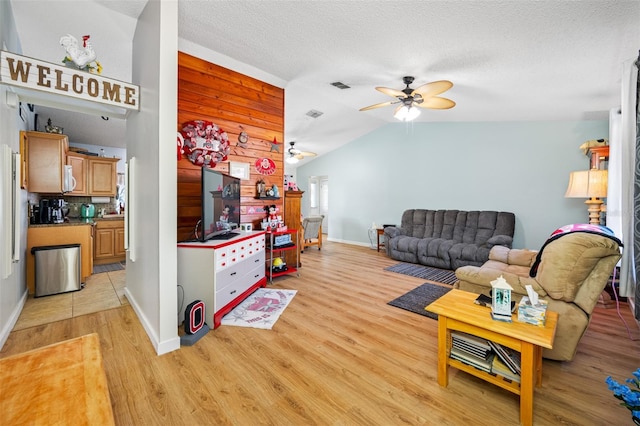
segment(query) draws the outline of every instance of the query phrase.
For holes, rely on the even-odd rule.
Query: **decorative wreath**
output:
[[[227,133],[211,122],[202,120],[195,120],[183,124],[181,132],[184,140],[182,150],[189,160],[196,165],[214,168],[218,162],[226,161],[227,157],[230,152],[230,146]]]

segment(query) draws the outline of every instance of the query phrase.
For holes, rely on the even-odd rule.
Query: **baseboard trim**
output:
[[[360,242],[356,241],[346,240],[331,238],[327,237],[326,240],[327,241],[335,242],[353,245],[365,247],[370,247],[369,243]]]
[[[151,326],[150,323],[137,302],[126,286],[124,290],[127,298],[149,338],[157,354],[158,355],[162,355],[172,351],[180,349],[180,340],[179,336],[175,336],[175,337],[163,342],[161,342]]]
[[[2,349],[15,325],[16,324],[23,309],[25,304],[28,297],[28,291],[25,287],[25,289],[22,296],[16,305],[8,320],[0,334],[0,349]]]

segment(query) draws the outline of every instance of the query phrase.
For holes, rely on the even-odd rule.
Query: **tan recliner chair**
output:
[[[301,253],[306,248],[310,246],[316,245],[320,251],[322,244],[322,222],[324,218],[324,214],[319,216],[312,216],[304,218],[302,223],[303,233],[301,240]]]
[[[557,329],[552,351],[544,348],[543,357],[554,360],[569,361],[574,358],[578,344],[589,324],[592,312],[616,265],[621,256],[619,243],[614,239],[602,235],[582,232],[567,234],[550,242],[543,247],[535,276],[531,277],[530,272],[535,263],[538,252],[524,249],[509,249],[503,246],[494,246],[490,251],[489,260],[479,267],[465,266],[459,268],[454,272],[459,281],[453,287],[466,291],[489,295],[491,288],[490,282],[502,275],[513,288],[512,297],[517,303],[526,293],[525,285],[530,285],[543,299],[548,301],[548,309],[559,313]]]

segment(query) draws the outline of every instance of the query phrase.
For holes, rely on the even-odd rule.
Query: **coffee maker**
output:
[[[38,223],[43,224],[47,224],[52,223],[51,211],[49,201],[49,199],[41,199],[39,202],[39,219]]]
[[[51,217],[51,223],[63,223],[64,221],[63,207],[65,202],[64,199],[54,199],[50,201]]]
[[[39,219],[38,223],[43,224],[63,223],[64,221],[63,207],[65,202],[64,203],[64,199],[41,199],[39,203],[39,215],[37,216]]]

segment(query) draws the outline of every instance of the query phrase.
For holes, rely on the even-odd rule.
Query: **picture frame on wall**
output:
[[[235,162],[231,161],[229,163],[229,175],[238,178],[242,180],[248,180],[250,177],[250,163]]]

